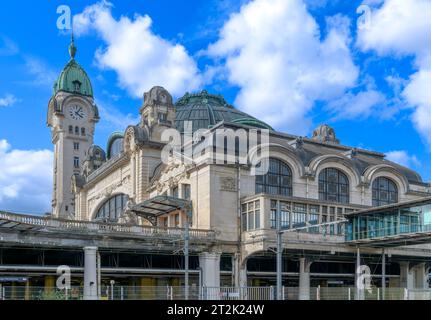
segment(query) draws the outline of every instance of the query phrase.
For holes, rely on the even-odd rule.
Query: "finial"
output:
[[[76,48],[74,41],[74,37],[73,28],[72,29],[71,38],[71,42],[69,46],[69,52],[71,59],[74,59],[76,55],[77,50],[77,46]]]

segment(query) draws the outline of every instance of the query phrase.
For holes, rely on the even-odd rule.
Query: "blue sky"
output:
[[[223,94],[230,103],[286,132],[308,136],[319,123],[327,123],[335,128],[338,138],[345,144],[387,153],[389,158],[417,170],[427,182],[431,180],[431,94],[427,88],[431,81],[431,1],[425,0],[242,0],[199,0],[177,1],[168,0],[74,1],[23,0],[0,3],[0,160],[4,169],[0,174],[0,209],[42,213],[49,210],[52,146],[46,120],[47,104],[52,92],[53,83],[68,60],[69,33],[57,29],[57,6],[68,5],[74,15],[78,62],[85,68],[91,78],[102,119],[96,130],[95,143],[105,147],[108,134],[137,121],[143,93],[153,85],[163,85],[178,99],[184,92],[205,89],[211,92]],[[369,12],[357,14],[357,8],[366,3]]]

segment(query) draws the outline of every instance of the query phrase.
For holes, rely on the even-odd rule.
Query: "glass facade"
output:
[[[101,206],[96,215],[95,220],[100,220],[112,222],[117,222],[120,216],[124,212],[128,199],[128,195],[121,194],[113,197],[108,200]]]
[[[373,181],[372,188],[372,200],[373,206],[379,206],[392,204],[398,202],[398,189],[395,183],[391,180],[387,178],[383,177],[379,177]]]
[[[278,200],[270,200],[269,224],[271,229],[277,229],[277,213],[279,207],[281,218],[281,229],[291,229],[309,226],[310,227],[301,231],[311,233],[321,233],[329,235],[344,235],[345,231],[344,223],[334,226],[312,226],[323,223],[332,222],[344,219],[344,214],[346,213],[355,211],[357,209],[351,208],[347,208],[343,206],[333,205],[327,205],[311,204]]]
[[[277,159],[271,158],[269,161],[269,170],[267,174],[263,175],[256,175],[256,194],[263,193],[277,195],[292,196],[292,172],[289,166],[283,162]]]
[[[404,207],[397,209],[390,209],[386,211],[379,211],[367,213],[363,215],[348,217],[348,222],[346,236],[346,240],[348,241],[377,238],[418,232],[431,231],[431,204],[427,204],[427,205]]]
[[[342,203],[349,203],[349,181],[347,177],[344,173],[337,169],[333,168],[328,168],[321,171],[319,175],[319,200]]]

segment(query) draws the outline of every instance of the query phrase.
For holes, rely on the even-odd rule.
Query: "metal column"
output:
[[[356,300],[360,300],[360,288],[359,284],[360,270],[360,251],[359,247],[357,247],[356,260],[356,275],[355,279],[356,291]]]
[[[185,260],[185,300],[189,300],[189,218],[190,210],[187,210],[186,215],[185,236],[185,246],[184,250]]]
[[[383,296],[382,300],[386,299],[385,298],[386,279],[386,261],[385,250],[383,247],[382,252],[382,298]]]
[[[277,214],[276,218],[277,230],[277,255],[276,260],[277,267],[276,265],[277,271],[277,300],[282,300],[282,295],[283,297],[282,290],[282,252],[283,254],[282,247],[282,237],[281,222],[281,218],[280,201],[277,201]]]

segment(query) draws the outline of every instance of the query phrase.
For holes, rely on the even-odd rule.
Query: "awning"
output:
[[[163,195],[161,196],[157,196],[134,206],[130,210],[137,215],[149,220],[154,226],[158,217],[162,215],[168,214],[174,211],[180,210],[184,211],[191,219],[191,212],[192,204],[190,200],[188,200],[167,196]]]

